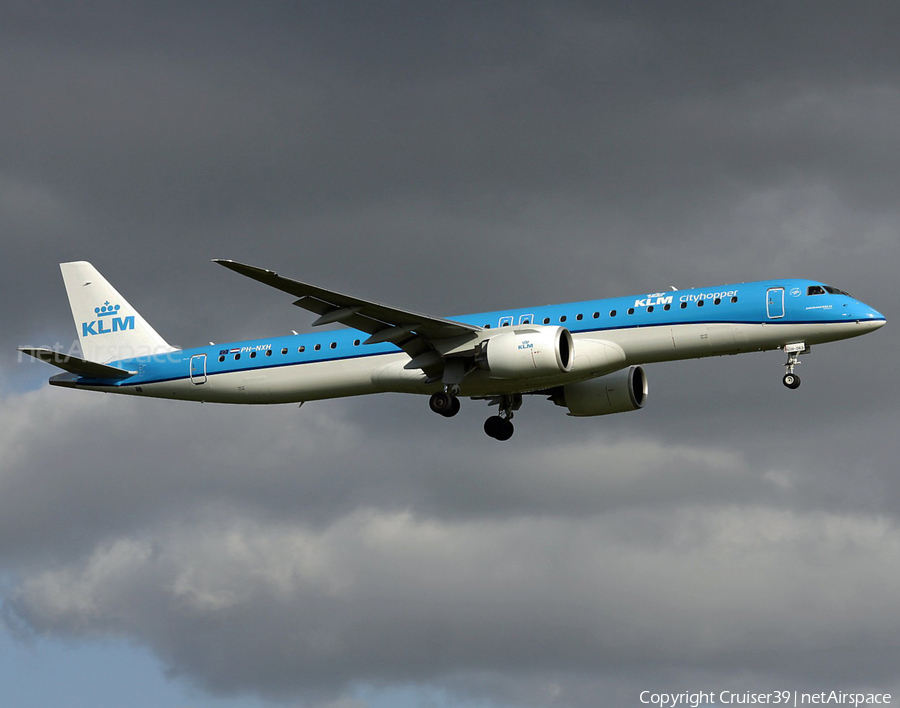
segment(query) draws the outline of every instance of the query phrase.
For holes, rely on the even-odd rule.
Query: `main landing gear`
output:
[[[800,364],[799,356],[810,352],[810,347],[804,343],[796,343],[783,346],[784,351],[789,355],[785,364],[786,372],[782,380],[783,384],[788,388],[793,390],[799,388],[801,381],[799,376],[794,373],[794,367]]]
[[[500,406],[499,414],[489,417],[484,424],[484,432],[492,438],[502,441],[509,440],[515,431],[512,422],[514,411],[521,407],[522,397],[519,393],[514,395],[503,395],[490,399],[490,404]],[[460,411],[460,402],[458,396],[458,388],[447,385],[447,390],[432,394],[429,401],[431,410],[445,417],[453,417]]]
[[[484,425],[484,431],[488,436],[500,441],[505,441],[510,439],[515,431],[512,422],[514,411],[520,409],[522,402],[522,395],[517,393],[512,395],[503,395],[490,399],[490,405],[499,405],[499,414],[488,418]]]
[[[509,417],[505,418],[499,415],[488,417],[484,424],[484,431],[488,436],[500,441],[505,441],[511,438],[514,432],[514,427]]]
[[[429,404],[432,411],[446,417],[453,417],[459,412],[461,405],[455,391],[452,390],[433,394],[430,399]]]

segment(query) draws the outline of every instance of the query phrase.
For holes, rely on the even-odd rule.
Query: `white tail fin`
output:
[[[100,363],[175,351],[110,284],[89,262],[80,261],[60,264],[84,359]]]

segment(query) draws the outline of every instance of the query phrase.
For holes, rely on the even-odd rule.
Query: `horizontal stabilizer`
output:
[[[37,348],[21,347],[17,350],[76,375],[96,379],[123,379],[138,373],[116,367],[89,361],[70,355],[44,348]]]

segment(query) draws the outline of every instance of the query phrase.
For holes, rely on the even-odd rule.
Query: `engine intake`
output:
[[[572,368],[574,360],[574,343],[571,333],[564,327],[533,326],[526,329],[518,329],[496,334],[482,342],[475,363],[481,368],[490,372],[492,378],[513,379],[551,376],[569,372]]]
[[[648,380],[641,366],[632,366],[622,370],[596,378],[565,385],[550,399],[557,405],[568,408],[568,415],[581,417],[605,415],[636,410],[644,407],[648,394]]]

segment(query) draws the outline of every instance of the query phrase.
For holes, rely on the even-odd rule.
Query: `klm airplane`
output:
[[[485,432],[496,440],[508,440],[513,434],[512,420],[525,394],[542,395],[574,416],[596,416],[642,409],[647,399],[648,385],[643,364],[780,349],[787,355],[783,384],[793,390],[801,384],[794,369],[811,346],[867,334],[885,325],[885,316],[839,289],[815,281],[790,279],[755,282],[473,314],[448,319],[387,306],[280,276],[274,272],[228,260],[216,260],[221,266],[292,295],[295,305],[317,315],[313,327],[337,323],[348,329],[267,338],[182,350],[171,347],[89,262],[63,263],[61,269],[79,338],[82,357],[43,348],[23,347],[19,350],[64,370],[48,381],[55,386],[149,397],[224,403],[266,404],[300,402],[383,392],[429,394],[431,411],[450,418],[460,410],[460,397],[486,401],[499,410],[484,423]]]

